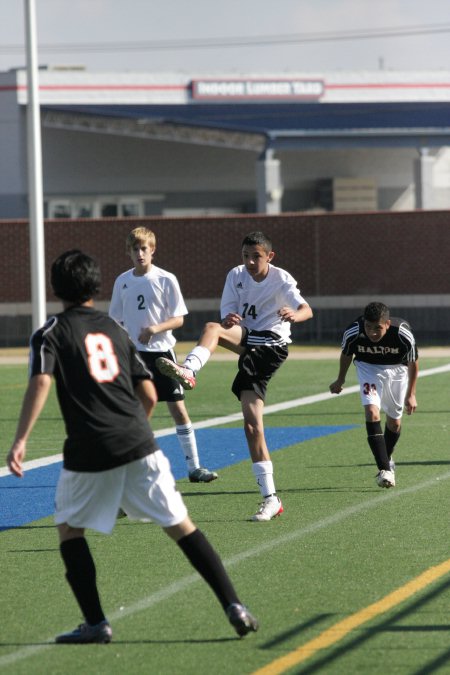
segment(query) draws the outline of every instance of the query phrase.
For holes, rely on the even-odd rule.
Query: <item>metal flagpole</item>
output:
[[[27,154],[28,176],[29,221],[31,276],[32,322],[33,331],[42,325],[46,319],[45,253],[44,240],[43,206],[42,165],[41,133],[39,99],[37,42],[35,0],[24,0],[25,6],[27,69]]]

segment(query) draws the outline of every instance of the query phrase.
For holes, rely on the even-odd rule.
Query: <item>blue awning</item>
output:
[[[209,103],[194,103],[183,105],[70,105],[44,106],[44,110],[67,114],[119,119],[215,130],[264,135],[267,139],[267,146],[276,149],[294,149],[317,146],[412,146],[417,147],[450,145],[450,102],[392,102],[372,103]]]

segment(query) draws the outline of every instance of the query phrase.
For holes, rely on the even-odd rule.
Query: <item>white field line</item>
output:
[[[285,410],[328,400],[337,397],[329,392],[323,393],[299,398],[277,404],[266,406],[264,412],[265,415]],[[193,428],[196,429],[208,428],[225,424],[243,419],[242,413],[240,412],[224,416],[217,417],[193,423]],[[24,471],[45,466],[62,461],[62,454],[54,455],[35,460],[31,460],[24,463]],[[428,376],[448,372],[450,371],[450,364],[445,365],[425,370],[419,373],[419,377]],[[155,432],[155,437],[161,437],[174,434],[174,426],[166,429],[162,429]],[[355,393],[359,391],[359,386],[355,385],[344,389],[338,396],[342,396]],[[9,474],[8,467],[0,468],[0,478]]]
[[[277,547],[341,522],[345,519],[357,514],[376,507],[386,501],[392,499],[424,489],[435,487],[439,482],[450,478],[450,471],[435,478],[411,487],[386,492],[370,500],[348,507],[325,518],[302,528],[298,529],[258,546],[243,551],[224,561],[226,567],[231,567],[247,559],[258,556]],[[200,580],[198,574],[190,574],[177,581],[129,606],[110,614],[110,621],[116,621],[123,617],[148,609],[169,598]],[[31,657],[54,644],[54,637],[43,640],[42,644],[27,646],[0,658],[0,667],[10,665],[27,658]],[[267,407],[264,412],[268,413],[317,402],[329,399],[335,396],[327,392],[322,394],[306,397]],[[237,420],[242,418],[241,414],[215,418],[194,424],[195,428],[202,428]],[[29,469],[50,464],[61,460],[61,455],[54,456],[28,462],[24,465]],[[450,371],[450,364],[443,366],[422,371],[421,376],[432,375]],[[355,386],[343,389],[340,395],[356,393],[360,387]],[[173,430],[168,429],[157,432],[157,436],[169,435]],[[5,474],[0,469],[0,476]]]
[[[226,568],[230,568],[246,560],[257,557],[279,547],[340,523],[348,518],[380,506],[394,499],[426,489],[430,489],[441,485],[443,481],[450,479],[450,472],[447,472],[421,483],[406,488],[386,491],[376,497],[345,508],[329,516],[254,547],[244,550],[225,560],[224,564]],[[126,616],[150,609],[159,603],[170,598],[193,584],[201,581],[199,574],[193,573],[173,582],[165,587],[129,605],[108,614],[109,621],[116,622]],[[40,644],[32,644],[0,657],[0,668],[13,664],[30,657],[54,645],[54,637],[44,638]]]

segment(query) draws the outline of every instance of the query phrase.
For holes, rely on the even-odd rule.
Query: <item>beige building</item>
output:
[[[91,73],[81,69],[48,68],[39,71],[39,94],[41,111],[45,213],[46,217],[81,217],[291,212],[296,211],[353,211],[431,209],[450,209],[450,71],[422,72],[396,72],[392,71],[270,74],[264,77],[247,74],[209,74]],[[27,101],[26,72],[19,70],[0,73],[0,218],[22,218],[27,216],[26,106]]]

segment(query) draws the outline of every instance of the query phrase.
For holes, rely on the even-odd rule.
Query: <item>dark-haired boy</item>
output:
[[[273,466],[265,438],[263,418],[264,404],[268,382],[288,356],[288,344],[290,340],[291,324],[308,320],[312,317],[312,310],[300,293],[295,280],[288,272],[271,264],[275,255],[271,241],[264,233],[257,231],[247,235],[242,242],[241,251],[243,263],[230,271],[227,276],[221,302],[221,323],[210,322],[205,325],[197,345],[187,356],[182,366],[161,357],[156,364],[161,371],[179,380],[187,390],[195,386],[195,375],[207,362],[218,345],[239,354],[238,371],[232,386],[232,391],[240,401],[244,419],[244,428],[251,458],[253,472],[263,500],[258,510],[251,518],[255,521],[269,521],[283,512],[283,506],[276,492],[273,474]]]
[[[418,375],[418,354],[414,336],[407,321],[400,318],[391,318],[389,308],[381,302],[371,302],[365,308],[363,314],[347,327],[343,335],[338,378],[330,385],[330,392],[338,394],[342,391],[347,372],[352,362],[355,364],[360,387],[361,401],[364,407],[368,442],[378,468],[376,479],[377,485],[382,488],[395,487],[395,464],[392,458],[394,448],[400,436],[403,411],[404,407],[408,415],[413,413],[417,407],[416,394],[416,386]],[[381,425],[381,409],[386,415],[384,434]]]
[[[170,469],[170,463],[157,445],[147,419],[158,399],[150,376],[125,330],[106,314],[93,308],[93,299],[100,286],[100,270],[93,259],[75,249],[61,255],[51,266],[51,281],[55,295],[63,301],[64,311],[50,318],[43,327],[34,333],[31,340],[30,380],[24,398],[14,442],[7,456],[8,467],[15,476],[22,477],[27,440],[48,396],[53,375],[67,434],[63,450],[63,466],[57,487],[55,519],[60,539],[60,550],[66,569],[66,575],[85,620],[79,627],[56,638],[59,643],[106,643],[111,641],[112,631],[102,609],[96,582],[96,569],[85,535],[86,527],[104,533],[112,532],[120,506],[131,519],[156,522],[175,541],[192,564],[212,588],[237,633],[241,636],[258,629],[257,621],[241,603],[216,551],[191,521]]]

